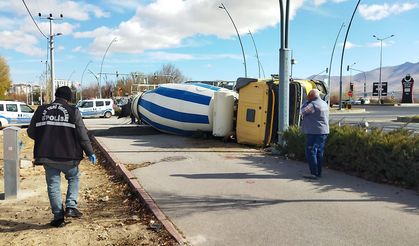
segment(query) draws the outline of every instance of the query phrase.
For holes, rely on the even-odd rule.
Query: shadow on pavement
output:
[[[12,221],[4,220],[0,220],[0,232],[15,232],[27,230],[38,230],[49,229],[52,227],[48,224],[37,224],[22,222]]]

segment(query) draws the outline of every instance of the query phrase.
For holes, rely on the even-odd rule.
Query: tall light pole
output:
[[[390,38],[395,36],[393,35],[391,35],[384,38],[380,38],[375,35],[373,35],[379,42],[380,40],[380,63],[379,76],[378,93],[378,98],[379,104],[382,104],[381,96],[382,94],[382,52],[383,40],[389,39]]]
[[[353,71],[352,67],[357,64],[356,63],[357,62],[352,63],[351,65],[347,65],[347,71],[350,71],[350,84],[352,81],[352,69]]]
[[[73,70],[69,76],[67,80],[67,85],[69,83],[71,78],[75,72],[75,70]]]
[[[94,76],[97,81],[98,85],[98,90],[100,90],[100,86],[99,88],[100,84],[99,79],[100,76],[99,76],[94,73],[89,69],[87,70]],[[99,92],[98,93],[99,95]]]
[[[240,35],[234,22],[230,14],[227,9],[224,5],[225,4],[221,3],[221,6],[217,6],[221,9],[224,9],[225,11],[228,15],[234,27],[239,40],[242,52],[243,57],[243,61],[245,73],[245,77],[247,77],[247,68],[245,54],[243,46]]]
[[[328,80],[328,88],[329,92],[326,96],[326,103],[327,101],[330,105],[330,97],[332,92],[331,73],[332,68],[332,64],[334,53],[338,39],[340,35],[341,31],[345,25],[343,22],[340,28],[336,37],[332,51],[329,67]]]
[[[47,60],[43,61],[41,59],[41,63],[44,63],[45,61],[45,87],[47,87],[48,83],[48,62]],[[40,102],[41,106],[43,104],[42,91],[42,84],[40,90],[41,90],[40,94],[41,100],[40,98]]]
[[[360,70],[352,68],[349,69],[359,72],[362,72],[364,76],[364,84],[363,93],[364,91],[363,97],[365,98],[367,97],[366,88],[366,76],[365,71]]]
[[[358,0],[353,12],[349,23],[347,29],[345,37],[343,44],[342,52],[341,56],[340,67],[340,74],[339,93],[339,110],[342,110],[342,77],[343,65],[343,61],[346,44],[347,39],[352,22],[357,9],[361,1],[362,0]]]
[[[84,74],[88,66],[92,61],[90,59],[89,61],[86,65],[84,69],[81,77],[80,86],[80,100],[84,99],[82,97],[82,90],[83,92],[82,86]]]
[[[255,50],[256,54],[256,56],[258,63],[258,75],[260,79],[261,77],[261,67],[262,65],[260,61],[258,52],[256,44],[252,34],[250,30],[248,32],[251,37]],[[263,76],[265,77],[264,70],[263,72]]]
[[[52,101],[56,100],[55,99],[55,93],[54,93],[56,85],[55,84],[54,64],[54,37],[57,36],[62,35],[62,33],[58,33],[54,34],[53,31],[53,27],[52,22],[57,19],[50,13],[48,17],[42,18],[42,14],[38,12],[38,16],[42,19],[48,19],[50,24],[49,46],[50,50],[50,67],[51,85],[51,89],[50,93]],[[63,17],[62,13],[61,15],[60,13],[60,18],[57,20],[61,20]]]
[[[100,89],[101,84],[101,80],[102,70],[104,60],[109,49],[112,44],[113,43],[117,41],[117,39],[115,36],[109,44],[103,56],[100,69],[99,78],[99,89],[98,87],[99,93],[99,98],[102,98],[101,91],[101,87]]]
[[[285,7],[283,0],[279,0],[280,10],[280,39],[279,62],[279,84],[278,93],[279,97],[278,104],[278,144],[282,145],[286,142],[283,138],[283,133],[288,129],[289,125],[289,74],[290,74],[289,70],[291,62],[290,61],[290,50],[288,46],[289,20],[289,13],[290,1],[286,0]]]

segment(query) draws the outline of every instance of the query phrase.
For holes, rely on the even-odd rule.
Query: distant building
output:
[[[64,86],[67,86],[71,88],[73,87],[74,84],[74,87],[76,83],[72,81],[68,80],[55,79],[56,88]]]
[[[16,84],[12,84],[12,85],[8,92],[10,93],[8,94],[16,94],[20,95],[25,94],[29,94],[35,91],[39,91],[41,87],[41,86],[34,84],[26,83],[20,83]]]
[[[11,88],[9,89],[9,93],[12,94],[26,94],[30,93],[32,84],[31,86],[31,84],[18,83],[20,84],[12,84]]]

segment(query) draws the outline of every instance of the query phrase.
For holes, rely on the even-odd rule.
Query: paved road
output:
[[[401,127],[405,127],[419,133],[419,123],[414,123],[396,122],[398,116],[419,116],[419,104],[418,104],[414,106],[406,106],[402,107],[396,106],[364,105],[354,105],[352,112],[348,111],[338,112],[335,111],[331,113],[330,119],[332,123],[339,122],[346,124],[356,124],[361,123],[367,121],[371,127],[375,127],[382,128],[386,130],[391,130],[396,129]],[[364,111],[360,111],[360,109],[364,109]]]
[[[134,127],[125,125],[129,130],[123,130],[122,120],[110,119],[86,119],[86,125],[91,129],[102,129],[98,138],[106,149],[122,163],[138,165],[132,172],[162,210],[193,245],[416,245],[419,241],[419,195],[413,191],[369,182],[331,170],[325,170],[323,179],[313,182],[304,180],[300,176],[308,170],[305,163],[286,160],[264,153],[259,150],[235,144],[228,144],[215,140],[187,138],[148,131],[145,127]],[[106,136],[107,128],[111,128],[110,135],[120,132],[122,136]]]

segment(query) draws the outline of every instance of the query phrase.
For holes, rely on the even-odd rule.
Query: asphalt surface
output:
[[[370,127],[374,127],[381,128],[385,130],[392,130],[401,128],[405,128],[419,133],[419,123],[414,123],[398,122],[397,119],[399,117],[408,116],[410,117],[415,116],[419,116],[419,104],[404,105],[400,106],[384,105],[375,105],[372,104],[368,105],[353,105],[352,110],[345,110],[341,111],[335,110],[331,110],[330,119],[330,123],[335,123],[339,122],[342,124],[348,124],[355,125],[362,124],[367,121]]]
[[[225,143],[217,139],[207,139],[187,138],[154,132],[145,126],[138,127],[126,124],[130,121],[113,117],[109,119],[86,119],[85,123],[90,130],[96,129],[97,137],[108,152],[117,157],[120,163],[131,164],[131,171],[157,204],[192,245],[419,245],[419,196],[417,192],[396,187],[374,183],[331,170],[325,170],[323,179],[316,181],[308,181],[301,177],[309,170],[305,163],[282,159],[278,156],[270,155],[260,150],[232,143]]]

